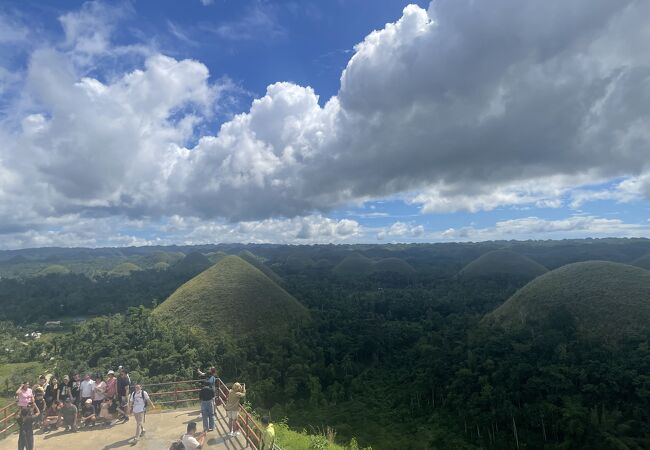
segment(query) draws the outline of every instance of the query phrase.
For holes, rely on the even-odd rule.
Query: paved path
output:
[[[145,426],[146,433],[136,445],[132,441],[135,431],[135,421],[132,416],[128,423],[115,425],[111,427],[98,427],[87,429],[83,429],[76,433],[67,432],[59,430],[46,434],[36,431],[34,450],[103,450],[120,449],[127,450],[131,449],[144,450],[168,450],[172,442],[183,434],[189,421],[198,421],[197,428],[200,432],[202,428],[200,413],[197,409],[178,409],[164,412],[154,412],[147,414]],[[220,407],[217,412],[217,429],[209,433],[204,448],[211,449],[237,450],[245,448],[245,441],[243,437],[232,438],[227,436],[227,423],[224,410]],[[17,450],[17,436],[15,433],[0,442],[0,450]]]

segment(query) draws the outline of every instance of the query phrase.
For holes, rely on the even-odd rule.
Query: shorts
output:
[[[226,411],[228,419],[236,420],[238,416],[239,412],[236,410],[232,410],[234,411]]]

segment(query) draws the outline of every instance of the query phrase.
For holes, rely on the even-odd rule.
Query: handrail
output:
[[[7,434],[16,424],[13,420],[8,426],[7,423],[8,421],[12,420],[18,410],[18,408],[15,402],[13,402],[0,409],[0,415],[3,417],[0,417],[0,435],[3,439]]]

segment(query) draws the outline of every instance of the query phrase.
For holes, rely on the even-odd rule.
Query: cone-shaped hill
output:
[[[367,275],[373,271],[373,261],[369,258],[359,253],[355,252],[347,256],[332,269],[334,273],[340,276],[354,276]]]
[[[140,258],[138,262],[140,264],[144,267],[156,267],[156,264],[160,263],[164,263],[170,266],[174,264],[185,257],[182,253],[176,253],[157,251],[152,253],[145,255]]]
[[[506,250],[496,250],[484,254],[467,265],[459,272],[459,276],[469,278],[476,278],[491,277],[501,275],[508,275],[515,276],[530,280],[549,271],[545,267],[529,258],[514,252]]]
[[[46,267],[37,274],[38,276],[59,275],[65,275],[70,273],[70,270],[66,267],[62,265],[54,264]]]
[[[208,253],[205,255],[212,264],[214,264],[218,262],[222,259],[227,256],[227,253],[220,251],[216,252],[212,252]]]
[[[198,252],[194,252],[189,254],[179,261],[171,266],[169,270],[176,274],[187,276],[195,276],[202,272],[212,265],[211,261],[204,255]]]
[[[133,263],[129,262],[125,262],[118,265],[112,269],[109,273],[110,276],[122,277],[131,275],[131,273],[143,270],[139,266]]]
[[[650,271],[629,265],[602,261],[589,261],[566,265],[545,274],[532,281],[518,291],[507,301],[484,318],[483,323],[500,325],[510,328],[520,326],[529,326],[534,327],[548,323],[555,313],[568,313],[575,321],[579,335],[615,341],[622,337],[633,335],[646,330],[650,327]]]
[[[291,328],[309,320],[309,311],[293,297],[259,270],[239,257],[231,255],[226,257],[208,269],[184,284],[154,310],[155,315],[165,320],[185,326],[196,326],[204,329],[212,334],[217,333],[236,339],[251,337],[269,337],[283,335]]]
[[[650,253],[639,258],[632,262],[632,265],[645,269],[650,270]]]
[[[373,272],[378,273],[395,273],[407,276],[415,275],[416,271],[410,264],[402,259],[394,257],[388,257],[375,262],[372,268]]]
[[[239,253],[239,257],[255,267],[262,272],[273,281],[278,284],[281,284],[285,281],[271,269],[258,257],[249,251],[245,250]]]

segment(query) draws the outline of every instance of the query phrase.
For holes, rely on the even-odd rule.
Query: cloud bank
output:
[[[281,223],[296,240],[358,235],[358,225],[323,218],[322,214],[337,208],[387,196],[400,196],[426,213],[488,210],[507,205],[578,206],[593,199],[650,199],[650,38],[650,3],[635,0],[517,1],[438,0],[426,10],[414,5],[407,6],[399,20],[371,33],[358,45],[341,76],[339,95],[322,101],[312,88],[281,81],[268,87],[265,95],[211,133],[207,133],[229,84],[212,81],[207,67],[199,61],[174,59],[145,46],[118,47],[110,38],[120,15],[95,2],[60,17],[64,39],[32,50],[25,73],[0,67],[0,80],[26,80],[0,121],[0,213],[6,230],[35,232],[54,221],[80,217],[95,220],[110,217],[171,222],[171,217],[188,217],[228,229],[235,223]],[[123,57],[134,62],[128,69],[94,74],[107,58]],[[381,237],[424,234],[418,227],[397,223]],[[0,43],[14,43],[23,36],[21,28],[8,27]],[[589,187],[619,179],[614,189],[600,192]]]

